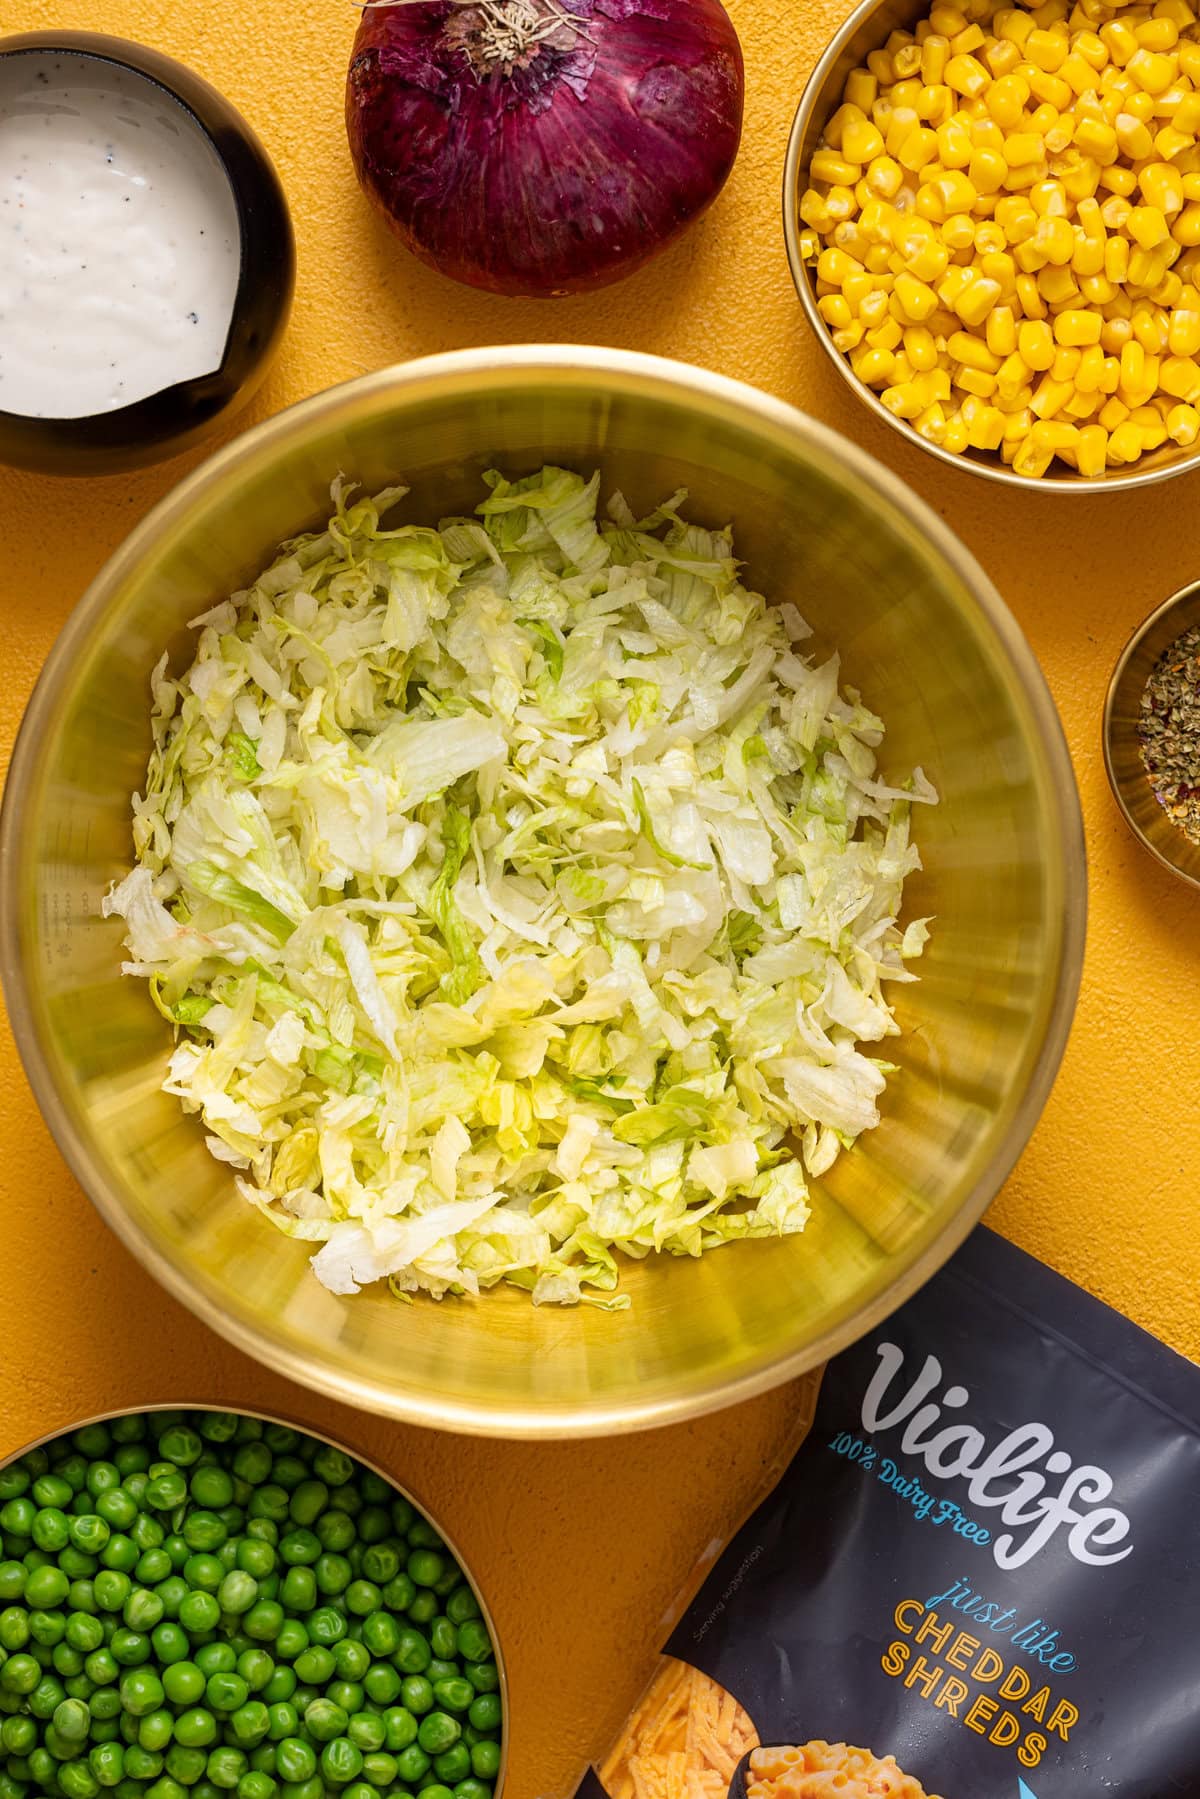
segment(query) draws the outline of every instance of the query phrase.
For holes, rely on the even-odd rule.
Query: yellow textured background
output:
[[[299,239],[299,292],[289,340],[246,424],[331,383],[417,354],[491,342],[547,340],[617,343],[709,365],[811,409],[897,468],[963,535],[1005,594],[1040,655],[1065,720],[1082,789],[1091,856],[1092,922],[1083,1000],[1063,1072],[1041,1127],[991,1218],[998,1229],[1195,1358],[1200,1356],[1200,1247],[1195,1186],[1200,1160],[1200,990],[1195,974],[1200,899],[1157,869],[1127,837],[1107,794],[1099,748],[1100,712],[1109,671],[1128,632],[1157,601],[1200,572],[1195,530],[1200,476],[1138,494],[1077,502],[1005,493],[912,451],[854,403],[807,334],[784,261],[778,192],[787,134],[801,86],[849,0],[728,0],[748,57],[748,118],[742,158],[717,208],[688,239],[632,282],[590,299],[541,305],[498,301],[453,286],[408,260],[370,216],[352,177],[341,125],[342,80],[357,16],[344,0],[90,0],[0,0],[0,30],[82,25],[138,38],[194,64],[243,109],[274,154],[292,202]],[[165,1298],[105,1230],[62,1164],[36,1110],[8,1036],[0,1045],[0,1455],[87,1412],[186,1395],[281,1409],[358,1443],[424,1495],[481,1576],[507,1646],[514,1694],[510,1799],[547,1799],[562,1792],[639,1687],[658,1620],[698,1552],[748,1504],[785,1429],[794,1396],[778,1393],[731,1415],[615,1444],[536,1447],[463,1442],[349,1416],[246,1362]],[[128,529],[199,457],[189,457],[137,476],[70,483],[0,469],[0,741],[6,755],[41,663],[79,593]]]

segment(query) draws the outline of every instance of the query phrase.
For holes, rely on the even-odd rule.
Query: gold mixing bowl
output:
[[[1077,792],[1056,711],[1027,642],[984,574],[946,527],[891,474],[822,426],[754,390],[698,370],[618,351],[563,346],[472,350],[390,369],[317,396],[248,433],[184,481],[132,534],[81,601],[50,657],[18,738],[0,828],[1,964],[15,1032],[36,1094],[68,1163],[107,1221],[163,1285],[234,1343],[297,1380],[381,1414],[475,1433],[535,1437],[608,1433],[678,1420],[752,1395],[818,1364],[881,1320],[934,1272],[977,1222],[1026,1142],[1050,1088],[1069,1029],[1080,974],[1086,905],[1085,857]],[[131,863],[130,794],[141,786],[150,744],[147,683],[164,647],[178,668],[191,653],[186,622],[247,582],[281,541],[327,517],[330,480],[341,471],[373,488],[403,477],[413,486],[401,516],[425,523],[475,504],[484,468],[531,473],[548,460],[602,473],[639,510],[686,486],[693,518],[734,528],[754,585],[809,617],[819,650],[840,649],[843,675],[889,723],[885,766],[895,774],[923,764],[943,798],[918,818],[926,869],[907,889],[907,916],[937,915],[920,985],[892,987],[904,1034],[885,1048],[899,1064],[881,1125],[816,1186],[813,1222],[803,1238],[725,1248],[698,1261],[665,1258],[626,1266],[627,1313],[538,1308],[510,1289],[470,1302],[400,1304],[383,1288],[344,1300],[310,1274],[304,1249],[254,1214],[204,1147],[202,1127],[159,1090],[171,1037],[140,982],[120,976],[122,924],[100,918],[101,896]]]
[[[933,0],[862,0],[833,39],[805,86],[791,133],[784,177],[784,227],[790,269],[805,313],[825,351],[854,393],[873,413],[915,445],[951,467],[1032,492],[1090,494],[1135,488],[1159,482],[1200,467],[1200,444],[1188,450],[1165,446],[1123,471],[1111,471],[1098,478],[1083,477],[1056,461],[1042,478],[1019,474],[1006,465],[998,452],[970,450],[959,456],[933,443],[882,404],[880,397],[856,376],[847,358],[835,347],[829,329],[818,311],[815,270],[805,261],[799,245],[803,227],[798,208],[806,187],[809,165],[828,122],[841,103],[847,76],[865,61],[868,54],[882,47],[894,30],[910,30],[929,14]]]
[[[503,1648],[491,1611],[470,1566],[428,1506],[403,1483],[355,1446],[315,1430],[297,1418],[239,1408],[218,1408],[209,1402],[191,1400],[182,1402],[162,1402],[130,1408],[119,1408],[88,1416],[45,1434],[0,1459],[1,1473],[31,1453],[43,1449],[80,1430],[98,1424],[107,1425],[124,1418],[166,1411],[203,1412],[226,1409],[240,1417],[250,1417],[261,1423],[281,1425],[341,1451],[386,1482],[398,1497],[405,1499],[438,1532],[479,1604],[481,1618],[490,1635],[499,1682],[498,1691],[502,1708],[501,1762],[493,1787],[493,1799],[500,1799],[504,1792],[511,1732],[510,1692]]]
[[[1193,583],[1165,601],[1136,629],[1120,656],[1108,690],[1103,721],[1103,743],[1106,771],[1116,803],[1134,836],[1155,859],[1193,887],[1200,888],[1200,848],[1171,820],[1155,795],[1142,757],[1139,732],[1142,700],[1146,685],[1161,656],[1179,637],[1200,625],[1200,583]]]

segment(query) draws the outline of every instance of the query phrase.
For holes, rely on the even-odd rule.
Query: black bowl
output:
[[[212,144],[227,173],[237,205],[241,242],[241,268],[233,315],[221,367],[213,373],[173,385],[129,406],[80,418],[36,418],[0,410],[0,462],[58,474],[97,474],[157,462],[195,443],[221,417],[247,401],[266,374],[283,337],[291,307],[295,281],[295,242],[282,185],[261,142],[233,106],[206,81],[168,56],[128,41],[93,32],[45,31],[0,38],[0,58],[51,51],[96,58],[140,74],[160,86],[191,114]]]

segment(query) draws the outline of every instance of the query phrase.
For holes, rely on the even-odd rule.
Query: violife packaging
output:
[[[825,1370],[812,1429],[777,1487],[724,1552],[672,1632],[658,1676],[613,1752],[583,1790],[621,1799],[1082,1799],[1105,1793],[1140,1799],[1200,1796],[1200,1370],[992,1233],[981,1229],[920,1295]]]

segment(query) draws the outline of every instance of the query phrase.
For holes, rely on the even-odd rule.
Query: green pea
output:
[[[197,1462],[203,1452],[203,1445],[199,1436],[187,1426],[182,1424],[173,1427],[163,1433],[158,1442],[158,1451],[161,1457],[181,1467],[187,1467]]]
[[[294,1665],[297,1678],[306,1684],[323,1685],[331,1679],[335,1672],[335,1660],[329,1649],[319,1645],[311,1645],[297,1659]]]
[[[430,1590],[418,1590],[407,1610],[409,1619],[416,1625],[428,1625],[439,1613],[439,1598]]]
[[[268,1737],[274,1742],[279,1742],[295,1734],[299,1726],[299,1718],[295,1707],[285,1700],[267,1704],[268,1728]]]
[[[364,1618],[379,1609],[382,1602],[382,1596],[379,1588],[369,1581],[359,1579],[352,1582],[346,1591],[345,1600],[348,1611],[353,1615]]]
[[[351,1715],[362,1708],[365,1702],[365,1693],[360,1683],[337,1680],[331,1683],[326,1690],[326,1697],[333,1703]]]
[[[400,1552],[393,1544],[385,1542],[370,1545],[363,1554],[362,1569],[363,1576],[382,1588],[399,1574],[401,1566]]]
[[[320,1480],[304,1479],[292,1490],[289,1505],[289,1514],[294,1523],[301,1526],[311,1526],[325,1508],[329,1497],[328,1488]]]
[[[134,1570],[134,1579],[144,1587],[152,1588],[172,1574],[173,1566],[169,1553],[162,1546],[144,1550]]]
[[[498,1694],[486,1693],[476,1697],[470,1705],[469,1718],[473,1727],[481,1731],[494,1731],[499,1728],[502,1718],[502,1707]]]
[[[494,1662],[464,1662],[463,1672],[478,1692],[495,1692],[499,1686],[499,1674]]]
[[[403,1705],[411,1712],[422,1715],[432,1710],[434,1703],[434,1695],[431,1683],[421,1675],[411,1675],[402,1682],[401,1697]]]
[[[260,1580],[270,1575],[275,1569],[277,1557],[275,1549],[271,1544],[248,1537],[243,1537],[238,1541],[236,1566],[242,1571]]]
[[[117,1533],[112,1535],[100,1554],[100,1560],[105,1568],[128,1574],[136,1565],[141,1552],[132,1537],[123,1533]]]
[[[501,1761],[501,1750],[499,1744],[493,1741],[485,1741],[472,1746],[470,1751],[472,1770],[477,1778],[484,1781],[494,1780],[499,1772]]]
[[[328,1488],[343,1486],[353,1478],[355,1465],[350,1457],[332,1445],[322,1444],[313,1456],[313,1472]]]
[[[193,1707],[179,1714],[175,1721],[175,1737],[177,1742],[188,1748],[203,1748],[215,1742],[218,1734],[217,1722],[210,1712],[201,1707]]]
[[[316,1584],[322,1594],[333,1596],[344,1592],[353,1578],[353,1569],[348,1559],[342,1555],[325,1553],[319,1556],[315,1566],[315,1576]]]
[[[70,1743],[80,1743],[87,1739],[91,1720],[87,1705],[77,1698],[66,1698],[57,1705],[53,1714],[53,1725],[55,1730],[64,1741]]]
[[[392,1526],[390,1512],[376,1502],[365,1507],[359,1515],[357,1525],[358,1535],[364,1544],[374,1544],[382,1541],[392,1535]]]
[[[275,1482],[290,1492],[308,1477],[309,1471],[305,1462],[295,1455],[281,1455],[275,1459],[273,1473]]]
[[[129,1670],[120,1681],[120,1696],[123,1709],[136,1718],[162,1706],[165,1695],[161,1680],[152,1669],[137,1667]]]
[[[127,1573],[113,1569],[104,1569],[95,1576],[93,1587],[95,1603],[101,1611],[111,1613],[121,1611],[132,1589],[132,1584]]]
[[[259,1700],[249,1700],[233,1711],[228,1724],[239,1745],[245,1748],[257,1746],[268,1734],[270,1721],[267,1707]]]
[[[434,1758],[433,1772],[448,1785],[453,1785],[471,1774],[470,1750],[460,1741]]]
[[[347,1634],[348,1628],[345,1616],[333,1607],[325,1606],[311,1613],[306,1621],[308,1633],[311,1640],[329,1647]]]
[[[61,1605],[68,1595],[70,1583],[66,1575],[58,1567],[45,1566],[33,1570],[28,1577],[24,1594],[25,1602],[30,1608],[51,1608]],[[8,1613],[0,1613],[1,1622]]]
[[[7,1536],[26,1538],[31,1536],[38,1509],[32,1500],[26,1497],[16,1497],[9,1500],[0,1510],[0,1530]]]
[[[248,1503],[249,1514],[253,1518],[268,1519],[280,1525],[289,1519],[288,1492],[276,1482],[272,1482],[255,1489]]]
[[[426,1638],[417,1629],[405,1628],[399,1632],[397,1645],[392,1658],[396,1667],[406,1674],[422,1674],[432,1659],[430,1646]]]
[[[137,1503],[120,1485],[105,1490],[95,1497],[95,1514],[112,1530],[127,1531],[133,1523],[137,1515]]]
[[[386,1731],[386,1745],[389,1752],[397,1754],[416,1742],[419,1725],[417,1718],[403,1706],[391,1706],[384,1712],[384,1720]]]
[[[311,1737],[320,1742],[326,1742],[342,1734],[348,1724],[348,1715],[344,1708],[328,1699],[318,1698],[308,1705],[304,1712],[304,1724]]]
[[[280,1602],[287,1609],[293,1611],[308,1611],[313,1607],[316,1595],[316,1581],[313,1569],[298,1565],[289,1568],[283,1580],[279,1595]]]
[[[224,1443],[230,1441],[236,1436],[240,1420],[235,1413],[212,1411],[195,1415],[194,1422],[200,1436],[210,1443]]]
[[[401,1686],[401,1676],[395,1668],[387,1663],[375,1663],[369,1667],[363,1679],[364,1688],[366,1696],[373,1704],[384,1707],[390,1706],[399,1695]]]
[[[298,1784],[311,1779],[316,1773],[317,1757],[311,1743],[299,1737],[289,1737],[278,1742],[276,1750],[276,1767],[280,1778],[287,1782]]]
[[[154,1510],[164,1512],[171,1511],[184,1503],[188,1495],[188,1483],[184,1476],[174,1467],[150,1478],[145,1490],[145,1502]]]
[[[77,1761],[64,1763],[57,1771],[57,1786],[66,1799],[93,1799],[101,1792],[100,1783],[86,1761]]]
[[[295,1692],[298,1684],[293,1668],[284,1666],[276,1665],[269,1682],[263,1690],[264,1701],[269,1705],[290,1700]]]
[[[125,1758],[126,1774],[130,1779],[149,1781],[155,1779],[163,1770],[163,1757],[160,1752],[144,1750],[139,1743],[134,1742],[127,1745]]]
[[[100,1786],[106,1788],[117,1786],[124,1777],[125,1750],[119,1742],[110,1741],[94,1746],[89,1753],[89,1765]]]
[[[239,1654],[237,1662],[237,1672],[246,1682],[249,1691],[253,1693],[261,1692],[269,1683],[275,1670],[274,1661],[268,1653],[258,1648],[250,1648]]]
[[[321,1754],[320,1763],[322,1775],[329,1784],[343,1786],[356,1779],[361,1772],[363,1759],[361,1751],[345,1736],[338,1736],[327,1742]]]
[[[98,1617],[82,1611],[72,1611],[66,1619],[64,1635],[66,1643],[86,1655],[97,1649],[104,1643],[104,1627]]]
[[[152,1647],[149,1637],[143,1633],[121,1627],[115,1630],[108,1646],[115,1661],[123,1667],[130,1668],[141,1666],[150,1659]]]
[[[490,1784],[486,1784],[473,1776],[466,1779],[458,1782],[454,1788],[455,1799],[492,1799]]]
[[[363,1776],[377,1788],[385,1790],[394,1785],[397,1779],[397,1769],[396,1758],[391,1754],[384,1751],[364,1753]]]
[[[58,1507],[45,1507],[36,1511],[33,1518],[30,1533],[36,1547],[50,1553],[63,1549],[70,1540],[70,1521],[66,1513]]]
[[[0,1615],[0,1646],[11,1652],[23,1648],[29,1640],[30,1635],[27,1611],[22,1607],[13,1606],[5,1609]],[[35,1570],[30,1579],[34,1579],[43,1570]]]
[[[244,1615],[243,1626],[246,1635],[257,1641],[269,1642],[277,1639],[285,1621],[284,1609],[275,1599],[259,1598]],[[232,1574],[226,1579],[234,1579]]]
[[[277,1784],[268,1773],[251,1770],[241,1777],[237,1789],[237,1799],[271,1799],[277,1792]]]
[[[29,1614],[29,1629],[31,1638],[44,1648],[53,1648],[64,1641],[67,1619],[63,1612],[37,1609]]]
[[[406,1572],[402,1572],[386,1583],[383,1589],[383,1603],[392,1613],[407,1612],[416,1595],[416,1587]]]
[[[161,1622],[163,1615],[163,1603],[156,1593],[143,1589],[135,1589],[130,1595],[123,1609],[123,1617],[126,1624],[131,1630],[149,1633]]]
[[[461,1727],[455,1718],[440,1710],[433,1710],[422,1718],[418,1733],[418,1741],[422,1749],[432,1755],[439,1754],[458,1741],[461,1734]]]
[[[113,1533],[110,1526],[103,1517],[93,1512],[73,1517],[68,1525],[71,1544],[84,1555],[99,1555],[110,1540]]]
[[[342,1799],[380,1799],[379,1789],[368,1781],[362,1780],[357,1780],[343,1789]]]
[[[319,1540],[313,1532],[306,1528],[297,1528],[288,1531],[282,1536],[279,1545],[279,1553],[282,1560],[290,1566],[298,1564],[311,1565],[317,1561],[321,1553],[321,1546]]]
[[[333,1653],[337,1678],[344,1681],[361,1682],[371,1664],[371,1653],[363,1642],[348,1636],[333,1646]]]
[[[221,1548],[227,1540],[228,1530],[222,1519],[215,1511],[201,1509],[190,1512],[184,1520],[180,1533],[187,1547],[193,1552],[209,1554]]]
[[[234,1790],[247,1770],[247,1758],[241,1750],[225,1746],[213,1750],[209,1755],[206,1770],[207,1779],[220,1790]]]
[[[17,1653],[9,1656],[0,1668],[0,1689],[16,1694],[27,1694],[33,1691],[41,1677],[40,1665],[30,1654]]]
[[[186,1707],[195,1705],[205,1693],[206,1677],[200,1668],[190,1660],[175,1661],[164,1670],[162,1677],[165,1694],[172,1704]]]
[[[432,1765],[431,1757],[416,1742],[401,1751],[397,1757],[397,1770],[399,1778],[407,1785],[417,1783],[429,1771]]]
[[[159,1708],[147,1714],[140,1719],[138,1727],[138,1743],[145,1750],[154,1752],[165,1750],[171,1742],[174,1729],[174,1718],[172,1713],[164,1708]]]
[[[365,1753],[382,1749],[386,1741],[386,1727],[381,1716],[373,1712],[361,1711],[350,1716],[346,1734],[352,1743]]]
[[[334,1553],[346,1551],[356,1542],[357,1530],[354,1520],[337,1505],[338,1495],[334,1494],[330,1508],[323,1512],[314,1525],[314,1531],[325,1550]]]
[[[220,1619],[221,1608],[217,1600],[211,1593],[202,1591],[191,1591],[180,1607],[180,1624],[189,1634],[215,1629]]]
[[[312,1617],[308,1625],[297,1619],[286,1619],[280,1628],[274,1643],[274,1652],[281,1660],[294,1660],[307,1646],[310,1640],[310,1629]]]
[[[58,1553],[58,1565],[62,1571],[70,1580],[89,1577],[95,1573],[100,1565],[97,1557],[77,1550],[73,1545],[69,1544]]]
[[[440,1707],[451,1713],[466,1713],[476,1699],[474,1690],[468,1681],[461,1677],[451,1676],[436,1682],[434,1688],[435,1696]]]
[[[258,1596],[258,1584],[252,1576],[238,1569],[233,1569],[223,1577],[217,1596],[221,1612],[237,1616],[249,1611]]]
[[[175,1740],[166,1753],[165,1767],[168,1774],[186,1788],[194,1787],[204,1774],[207,1761],[207,1752],[201,1747],[188,1747]]]
[[[192,1589],[216,1593],[226,1570],[218,1556],[208,1551],[192,1554],[184,1565],[182,1573]]]
[[[238,1709],[248,1701],[248,1688],[246,1683],[236,1672],[217,1672],[208,1679],[206,1690],[206,1702],[216,1712],[231,1712]]]
[[[115,1719],[121,1715],[121,1706],[119,1690],[115,1682],[95,1689],[88,1699],[89,1710],[94,1719],[105,1722]]]
[[[457,1635],[455,1627],[447,1617],[438,1617],[431,1622],[429,1635],[434,1657],[443,1660],[454,1657],[457,1652]]]
[[[446,1614],[455,1625],[459,1626],[480,1616],[480,1608],[479,1603],[472,1589],[464,1583],[456,1587],[448,1596],[445,1608]]]

